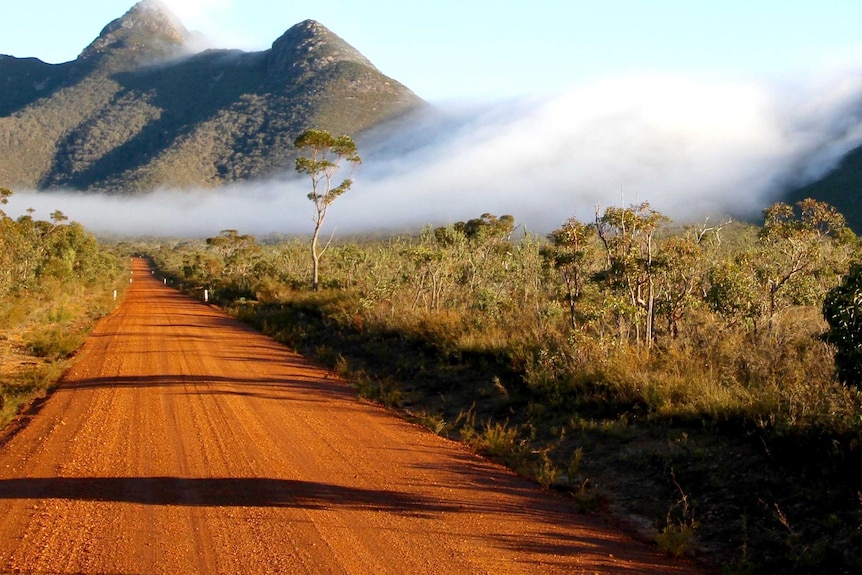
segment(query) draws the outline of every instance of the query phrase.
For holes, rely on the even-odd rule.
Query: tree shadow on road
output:
[[[196,395],[207,395],[211,396],[230,395],[282,401],[326,403],[327,401],[338,400],[351,403],[357,402],[355,391],[347,384],[337,379],[328,379],[297,374],[292,376],[239,378],[208,375],[165,374],[160,375],[102,377],[79,379],[68,379],[62,383],[59,389],[63,391],[90,389],[138,389],[161,388],[165,394]]]
[[[284,507],[317,510],[332,509],[371,510],[422,517],[437,513],[457,511],[455,507],[443,502],[395,491],[357,488],[325,483],[283,479],[257,478],[190,478],[168,477],[106,477],[72,478],[51,477],[47,478],[20,478],[0,480],[0,499],[52,499],[80,501],[115,502],[162,506],[225,507]]]

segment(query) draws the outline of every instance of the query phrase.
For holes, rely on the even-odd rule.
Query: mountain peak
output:
[[[130,9],[126,14],[107,25],[100,34],[79,56],[79,60],[95,60],[110,55],[122,54],[124,62],[130,60],[135,64],[140,64],[172,55],[180,49],[189,37],[189,33],[176,16],[157,0],[141,0]]]
[[[314,20],[306,20],[293,26],[274,42],[271,49],[269,67],[271,74],[277,77],[296,77],[308,72],[316,72],[335,62],[348,61],[358,63],[376,70],[372,63],[348,43],[320,23]]]
[[[301,132],[313,126],[339,134],[359,134],[425,105],[411,90],[377,70],[360,53],[317,21],[308,20],[292,27],[266,51],[207,50],[194,54],[184,26],[156,0],[145,0],[108,25],[77,60],[59,65],[0,56],[0,184],[27,189],[74,189],[124,193],[170,187],[212,187],[255,178],[267,178],[292,168],[293,142]]]

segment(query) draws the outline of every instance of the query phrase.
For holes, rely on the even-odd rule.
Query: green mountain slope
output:
[[[839,165],[820,179],[801,188],[794,190],[788,194],[786,201],[791,204],[809,197],[831,204],[845,216],[849,226],[858,234],[862,234],[862,146],[849,152],[841,161]]]
[[[363,55],[318,22],[306,21],[292,27],[266,51],[254,53],[214,49],[190,56],[186,49],[189,32],[156,0],[144,0],[106,27],[75,61],[54,66],[37,60],[0,56],[0,186],[28,189],[66,188],[117,193],[144,191],[160,187],[212,186],[266,176],[292,167],[294,137],[309,127],[354,135],[424,105],[423,101],[401,84],[379,72]]]

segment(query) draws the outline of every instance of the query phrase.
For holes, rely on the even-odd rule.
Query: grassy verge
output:
[[[5,426],[28,404],[37,399],[45,397],[66,371],[74,354],[85,341],[96,321],[111,311],[116,304],[113,293],[117,290],[119,299],[124,285],[118,278],[109,278],[100,286],[65,285],[61,286],[42,286],[41,291],[3,301],[0,328],[0,346],[3,352],[0,364],[0,428]]]
[[[616,400],[591,377],[564,396],[549,396],[530,386],[521,367],[509,352],[456,350],[416,331],[376,329],[350,318],[338,292],[298,293],[279,303],[243,303],[232,308],[233,313],[268,334],[353,380],[360,395],[396,409],[437,433],[466,442],[474,449],[575,500],[583,511],[610,506],[626,518],[633,530],[669,554],[695,556],[720,567],[723,573],[776,573],[851,572],[862,569],[862,449],[857,424],[840,417],[793,426],[787,420],[769,422],[769,407],[755,401],[740,407],[698,413],[652,408],[642,400]],[[786,392],[793,392],[794,382],[788,382]]]
[[[18,371],[7,377],[0,390],[0,428],[4,427],[17,416],[21,409],[35,400],[45,397],[49,390],[60,378],[67,368],[67,361],[32,365]]]

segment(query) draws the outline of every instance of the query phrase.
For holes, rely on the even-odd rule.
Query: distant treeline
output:
[[[78,283],[93,284],[113,272],[117,264],[116,260],[101,249],[95,237],[76,222],[67,222],[68,218],[59,210],[50,214],[50,221],[36,219],[32,212],[16,219],[11,218],[0,209],[0,299],[7,301],[11,298],[53,289],[56,284]],[[13,193],[8,189],[0,188],[1,204],[6,204]]]

